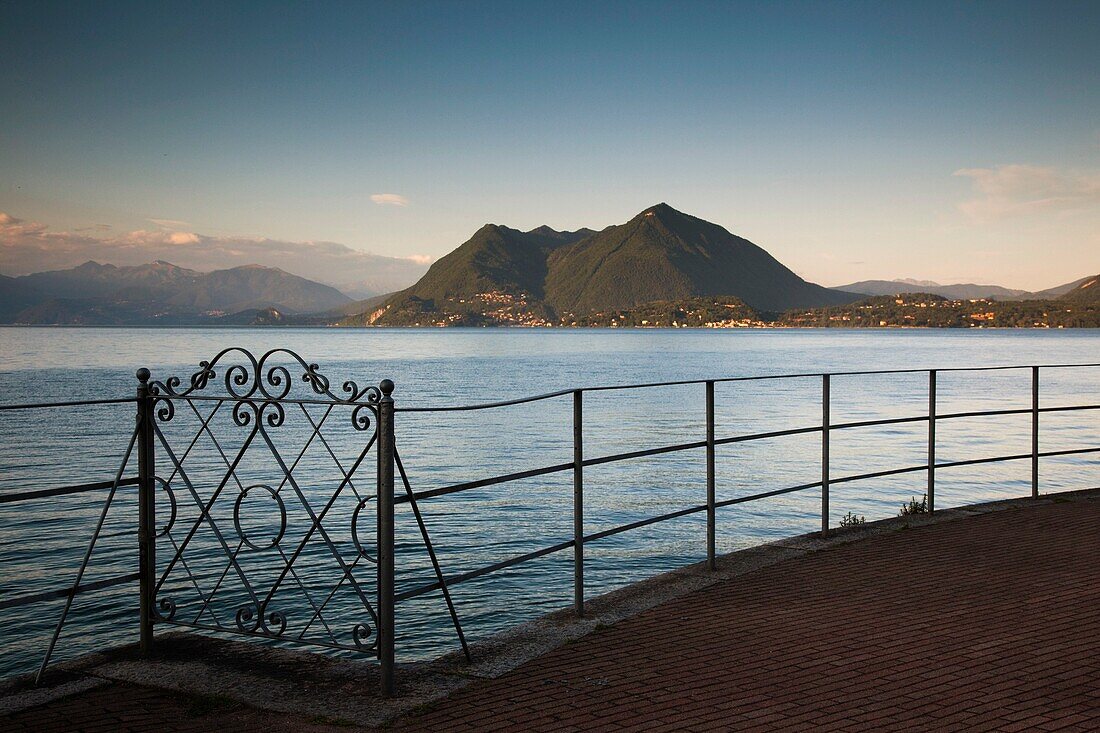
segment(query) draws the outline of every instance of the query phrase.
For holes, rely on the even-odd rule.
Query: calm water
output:
[[[335,385],[350,377],[362,386],[392,377],[398,408],[491,401],[579,386],[796,372],[1100,361],[1100,331],[648,331],[149,329],[0,329],[0,404],[133,395],[137,366],[148,366],[156,377],[189,376],[199,361],[232,344],[260,352],[280,345],[318,363]],[[223,538],[201,526],[161,592],[178,603],[177,619],[229,623],[248,596],[228,558],[260,588],[280,570],[310,521],[299,494],[319,511],[364,446],[347,413],[291,408],[283,425],[268,432],[295,479],[289,483],[266,445],[256,442],[244,454],[238,474],[210,510]],[[415,490],[571,461],[571,398],[477,412],[397,414],[397,445]],[[563,472],[422,502],[421,507],[444,571],[453,575],[571,538],[571,473]],[[133,428],[133,405],[0,412],[0,493],[112,479]],[[270,606],[287,614],[288,634],[297,632],[327,598],[322,622],[312,623],[308,637],[348,642],[354,624],[367,621],[333,554],[356,564],[351,573],[366,595],[374,594],[373,572],[350,539],[354,510],[373,490],[372,455],[324,520],[327,537],[313,536]],[[105,497],[105,492],[0,506],[0,600],[65,586],[72,581]],[[700,449],[585,469],[585,529],[590,533],[703,502],[705,495],[705,454]],[[586,458],[704,438],[704,388],[692,385],[586,394],[584,433]],[[477,638],[570,603],[572,558],[566,551],[454,587],[454,600],[469,637]],[[586,587],[591,596],[704,556],[704,515],[699,514],[610,537],[586,547]],[[819,378],[717,385],[716,408],[718,437],[815,425],[821,418]],[[812,434],[718,448],[718,500],[819,480],[821,436]],[[173,420],[161,426],[178,459],[199,435],[182,464],[197,493],[205,502],[225,475],[225,459],[240,450],[248,431],[234,424],[228,407],[211,416],[209,404],[194,411],[181,403]],[[811,490],[719,510],[718,550],[729,551],[818,527],[819,491]],[[926,460],[926,425],[916,423],[834,432],[831,450],[834,477],[919,464]],[[832,421],[839,422],[923,414],[927,407],[926,374],[833,378]],[[136,637],[133,585],[79,596],[58,648],[57,658]],[[1029,415],[943,421],[937,430],[940,462],[1030,451]],[[939,413],[1030,407],[1030,372],[942,373],[939,378]],[[938,471],[938,507],[1027,494],[1031,482],[1027,460]],[[0,675],[31,670],[40,659],[61,607],[60,601],[0,611]],[[398,605],[398,659],[426,659],[458,647],[442,599],[430,594]],[[924,493],[924,473],[835,485],[831,504],[833,524],[850,511],[874,519],[896,515],[900,504]],[[258,552],[242,545],[232,514],[242,486],[278,486],[289,522],[279,546]],[[84,582],[133,572],[136,563],[134,491],[122,490],[109,514]],[[1043,415],[1041,450],[1094,447],[1100,434],[1100,410]],[[1044,371],[1042,381],[1043,406],[1100,403],[1100,368]],[[433,579],[416,521],[405,504],[397,513],[399,593]],[[1042,460],[1042,491],[1100,486],[1100,461],[1095,454]],[[259,547],[280,532],[276,500],[257,488],[241,502],[241,530]],[[198,518],[197,506],[176,476],[177,516],[171,532],[157,542],[161,569]],[[370,510],[362,512],[358,528],[365,539],[373,533]],[[159,452],[158,475],[178,473],[163,451]],[[311,437],[310,423],[324,420],[326,444]],[[163,523],[171,510],[165,494],[157,511]],[[199,431],[202,420],[219,442]]]

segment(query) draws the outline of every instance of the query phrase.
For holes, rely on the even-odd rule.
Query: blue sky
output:
[[[804,277],[831,285],[875,276],[984,281],[1024,288],[1046,287],[1100,270],[1100,7],[1097,3],[404,3],[66,4],[0,3],[0,213],[57,235],[93,230],[108,240],[140,231],[185,241],[191,232],[208,238],[335,242],[385,255],[440,257],[488,221],[519,227],[602,228],[661,200],[754,240]]]

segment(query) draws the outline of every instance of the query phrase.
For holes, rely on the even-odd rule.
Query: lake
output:
[[[335,386],[350,377],[362,387],[388,377],[395,382],[397,446],[413,488],[419,490],[572,461],[571,396],[477,412],[402,412],[405,408],[490,402],[578,387],[790,373],[1100,362],[1100,331],[984,330],[483,330],[108,328],[0,328],[0,405],[133,396],[136,367],[148,367],[156,379],[190,376],[200,361],[231,345],[261,352],[283,346],[318,364]],[[420,507],[444,572],[455,575],[572,537],[572,474],[566,471],[422,501]],[[133,404],[0,412],[0,494],[112,479],[134,426]],[[102,492],[0,505],[0,600],[71,585],[106,494]],[[704,451],[692,450],[585,468],[585,531],[591,533],[703,502],[706,488]],[[585,458],[704,439],[704,385],[585,393]],[[211,512],[226,530],[229,554],[212,535],[196,534],[185,574],[179,567],[161,590],[178,604],[179,619],[215,595],[200,616],[229,624],[244,595],[233,584],[229,555],[260,577],[278,571],[234,535],[233,504],[242,486],[287,484],[271,455],[251,450],[241,464],[245,484],[233,483]],[[572,602],[572,554],[567,550],[453,587],[454,602],[468,636],[476,639]],[[704,514],[697,514],[608,537],[585,547],[588,597],[705,557]],[[721,383],[714,392],[718,438],[821,424],[821,379]],[[820,479],[820,434],[810,433],[717,448],[716,470],[718,501]],[[328,447],[310,438],[309,419],[323,419],[315,406],[287,412],[287,427],[271,431],[309,502],[325,503],[364,444],[346,416],[332,418]],[[820,492],[814,489],[720,509],[717,521],[718,551],[725,552],[819,528]],[[927,373],[833,377],[830,416],[834,423],[923,415],[927,412]],[[331,595],[332,627],[319,622],[313,631],[345,640],[361,613],[320,537],[308,542],[280,600],[292,623]],[[838,431],[832,435],[831,473],[841,476],[921,464],[926,460],[927,424],[916,422]],[[136,587],[132,584],[77,597],[55,658],[136,639]],[[937,427],[937,457],[942,462],[1030,451],[1029,414],[944,420]],[[937,411],[945,413],[1031,407],[1031,370],[940,373]],[[1030,492],[1030,463],[1024,459],[937,471],[937,509]],[[0,609],[0,676],[33,670],[39,663],[63,602]],[[398,661],[428,659],[458,647],[440,595],[432,593],[397,605]],[[924,472],[834,485],[830,513],[834,527],[849,511],[872,520],[896,515],[902,504],[925,493]],[[134,491],[119,491],[84,582],[130,573],[136,569]],[[398,593],[434,580],[416,521],[405,503],[396,513]],[[1043,414],[1041,451],[1097,447],[1100,410]],[[1100,368],[1043,370],[1042,406],[1100,403]],[[1042,459],[1042,492],[1100,486],[1100,453]],[[184,403],[166,427],[185,449],[205,419],[231,456],[244,434],[229,412],[194,414]],[[189,476],[204,498],[226,473],[219,449],[202,434],[190,458]],[[281,532],[271,498],[253,490],[243,503],[244,531],[258,545]],[[357,501],[335,506],[331,518],[336,552],[359,558],[348,536]],[[161,569],[197,512],[181,492],[174,533],[157,541]],[[290,518],[284,544],[308,521],[288,486],[280,495]],[[356,491],[372,484],[374,466],[367,460]],[[164,499],[157,506],[161,522],[172,509]],[[161,452],[157,474],[174,466]],[[360,532],[374,532],[360,517]]]

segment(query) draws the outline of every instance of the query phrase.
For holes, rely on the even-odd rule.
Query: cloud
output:
[[[4,212],[0,212],[0,234],[15,237],[37,237],[45,233],[46,226],[35,222],[27,222],[26,220],[18,218]],[[4,244],[4,239],[0,239],[0,245]]]
[[[396,206],[403,207],[408,205],[408,199],[400,195],[391,193],[371,194],[370,199],[376,204],[384,206]]]
[[[1100,172],[1073,171],[1056,168],[1015,164],[986,168],[966,168],[955,171],[953,175],[971,179],[973,190],[981,196],[958,204],[961,210],[976,220],[984,221],[1044,212],[1054,212],[1086,209],[1100,205]]]
[[[404,258],[387,257],[352,249],[340,243],[315,241],[300,242],[249,237],[215,237],[187,231],[137,230],[118,235],[99,237],[77,231],[50,231],[46,225],[17,218],[0,211],[0,272],[10,275],[73,267],[89,260],[122,266],[142,264],[157,260],[165,260],[183,267],[204,271],[256,264],[280,268],[297,275],[332,285],[356,297],[397,290],[412,284],[423,274],[432,258],[420,255]]]
[[[150,218],[148,221],[155,224],[160,227],[166,229],[177,229],[189,227],[190,223],[182,221],[170,219]]]
[[[200,240],[197,234],[186,232],[173,232],[168,236],[168,241],[172,244],[180,245],[189,244],[198,244]]]

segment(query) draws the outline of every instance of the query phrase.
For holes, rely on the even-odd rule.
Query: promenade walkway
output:
[[[803,554],[679,597],[553,650],[495,679],[475,681],[425,710],[415,711],[393,724],[398,731],[802,731],[1087,731],[1100,729],[1100,497],[1093,495],[1054,499],[891,532]],[[0,719],[0,729],[16,731],[355,730],[336,721],[256,711],[228,701],[199,700],[143,687],[113,683]]]

